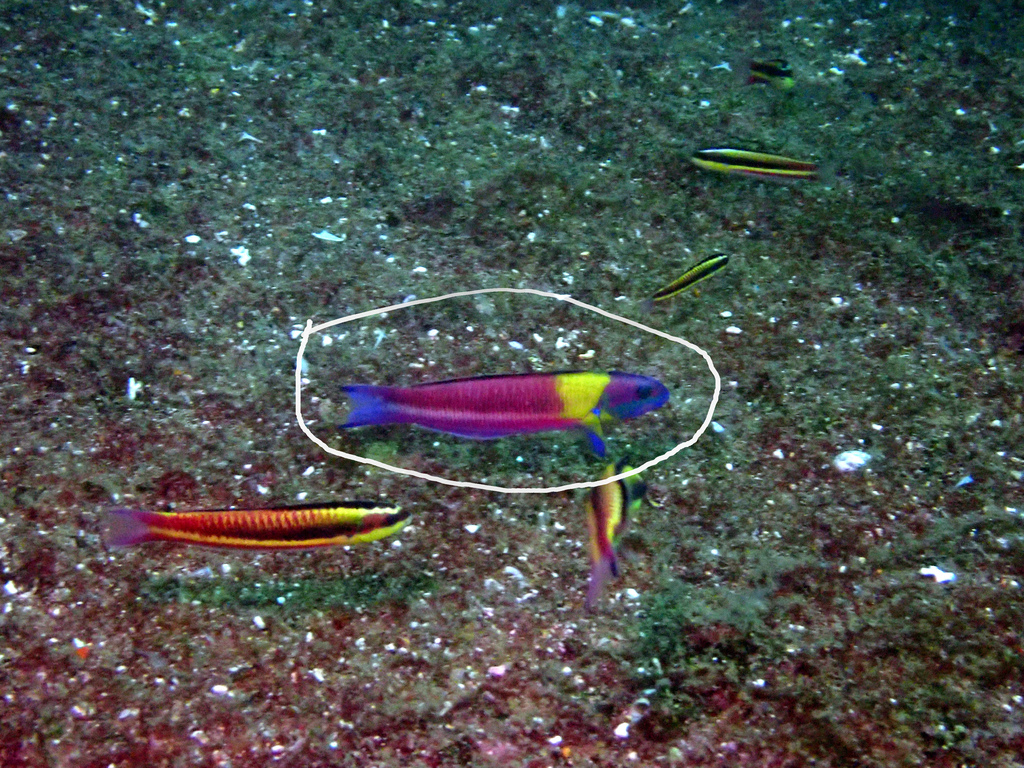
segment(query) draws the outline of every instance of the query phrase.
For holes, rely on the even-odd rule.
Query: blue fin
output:
[[[395,416],[395,408],[387,399],[387,394],[390,388],[385,386],[365,385],[348,385],[341,388],[351,401],[348,415],[344,423],[340,424],[339,428],[350,428],[369,425],[379,425],[393,423]]]
[[[594,453],[600,458],[604,458],[606,454],[606,450],[601,436],[595,431],[588,429],[586,433],[590,446]]]

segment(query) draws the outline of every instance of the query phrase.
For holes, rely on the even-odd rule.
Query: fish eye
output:
[[[652,386],[644,384],[637,388],[637,394],[640,399],[646,399],[651,396],[652,392]]]

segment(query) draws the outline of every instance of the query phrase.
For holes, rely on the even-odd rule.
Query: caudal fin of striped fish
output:
[[[344,429],[370,425],[380,425],[392,423],[396,420],[397,413],[396,406],[388,401],[387,396],[389,388],[385,386],[367,385],[349,385],[340,387],[350,400],[350,408],[346,420],[338,427]]]
[[[611,579],[619,576],[616,553],[612,550],[603,553],[592,564],[585,605],[586,610],[594,610],[604,586]]]
[[[116,509],[105,512],[102,524],[102,539],[107,547],[127,547],[158,539],[152,534],[151,525],[159,517],[153,513],[129,509]]]

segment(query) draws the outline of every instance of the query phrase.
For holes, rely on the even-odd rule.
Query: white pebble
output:
[[[730,326],[725,329],[725,332],[730,334],[737,335],[742,333],[742,329],[736,326]]]
[[[833,461],[833,465],[839,472],[852,472],[861,469],[870,461],[871,457],[868,453],[858,450],[853,450],[849,451],[845,451],[836,456]]]
[[[244,246],[238,246],[230,250],[231,254],[237,258],[237,261],[240,266],[246,266],[251,259],[250,251]]]
[[[467,532],[471,534],[475,534],[480,528],[480,524],[467,524],[463,526]]]
[[[614,734],[616,738],[621,739],[627,739],[629,735],[630,724],[627,722],[621,722],[614,730]]]
[[[956,574],[951,572],[947,572],[935,566],[922,567],[919,571],[920,575],[934,578],[935,582],[940,584],[945,583],[950,583],[956,581]]]
[[[134,401],[144,387],[143,383],[133,378],[135,377],[130,377],[128,381],[126,394],[128,399]]]
[[[264,619],[259,615],[255,615],[252,620],[254,625],[257,629],[261,630],[265,629],[266,625]]]

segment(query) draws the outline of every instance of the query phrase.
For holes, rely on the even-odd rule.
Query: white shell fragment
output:
[[[329,242],[344,242],[347,237],[346,233],[339,237],[325,229],[318,232],[312,233],[312,236],[318,239]]]
[[[143,389],[145,385],[140,381],[137,380],[133,377],[129,377],[126,390],[126,395],[129,400],[134,401]]]
[[[864,467],[871,460],[871,455],[863,451],[857,450],[840,452],[833,460],[833,465],[839,472],[854,472]]]
[[[919,574],[926,577],[930,577],[934,578],[935,582],[939,584],[946,583],[953,583],[956,579],[956,574],[952,572],[947,572],[936,566],[926,566],[919,569]]]

